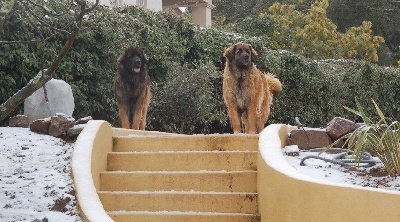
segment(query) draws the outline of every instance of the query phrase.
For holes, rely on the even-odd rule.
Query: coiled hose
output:
[[[330,151],[341,152],[335,156],[331,159],[326,158],[315,155],[306,156],[301,160],[300,165],[305,166],[304,161],[312,158],[317,159],[336,164],[343,166],[354,166],[354,163],[356,163],[355,159],[344,158],[346,157],[353,154],[353,151],[347,149],[337,148],[331,148],[326,151]],[[363,152],[362,157],[359,163],[366,163],[366,165],[360,165],[358,166],[367,167],[372,166],[376,164],[376,160],[373,160],[372,156],[367,152]],[[295,117],[295,122],[299,130],[301,127],[305,133],[307,137],[307,142],[309,146],[309,139],[308,135],[299,119],[299,117]],[[307,151],[315,152],[319,152],[324,151],[325,148],[314,148],[316,149],[311,149]]]
[[[305,160],[313,158],[313,159],[317,159],[336,164],[343,166],[354,166],[355,160],[356,159],[350,159],[345,157],[353,154],[353,151],[347,149],[337,148],[332,148],[326,151],[330,151],[341,152],[335,156],[331,159],[322,157],[315,155],[310,155],[305,157],[301,160],[300,165],[304,166],[305,164],[304,165]],[[367,165],[360,165],[358,166],[365,167],[369,167],[375,165],[377,161],[373,159],[371,155],[367,152],[362,152],[362,157],[359,163],[364,163]],[[314,148],[316,149],[311,149],[307,151],[314,152],[320,152],[324,150],[324,148]]]

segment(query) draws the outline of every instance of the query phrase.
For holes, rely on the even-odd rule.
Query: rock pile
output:
[[[9,127],[23,127],[27,128],[29,127],[31,131],[39,133],[46,134],[56,137],[66,136],[70,137],[74,137],[78,136],[83,129],[86,123],[93,118],[89,116],[76,120],[72,117],[61,113],[58,113],[54,116],[42,119],[35,120],[29,124],[28,116],[20,115],[14,116],[9,119]]]
[[[31,131],[50,135],[56,137],[66,136],[71,137],[76,137],[83,129],[85,124],[92,119],[90,116],[76,120],[71,116],[75,107],[73,94],[71,86],[63,80],[52,79],[45,84],[46,93],[42,87],[36,91],[24,101],[24,115],[19,115],[9,118],[9,126],[14,127],[21,127],[30,128]]]
[[[343,136],[355,130],[359,125],[347,119],[340,117],[335,117],[327,124],[326,128],[308,128],[306,127],[292,130],[288,136],[287,141],[287,145],[297,145],[301,149],[311,149],[316,148],[325,147],[329,145],[334,141],[338,140]],[[336,145],[341,147],[344,143]]]

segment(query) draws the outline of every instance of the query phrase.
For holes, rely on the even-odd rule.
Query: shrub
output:
[[[283,84],[283,92],[274,99],[273,110],[269,123],[281,123],[294,124],[294,117],[298,115],[304,124],[313,127],[325,127],[327,122],[337,115],[349,119],[357,120],[342,108],[344,105],[349,107],[354,106],[354,95],[358,95],[360,103],[363,105],[367,104],[370,98],[380,102],[386,114],[395,118],[400,118],[400,106],[397,101],[400,95],[400,70],[396,68],[382,67],[365,61],[353,60],[312,60],[291,52],[285,51],[266,50],[267,55],[263,61],[265,68],[276,74]],[[366,113],[370,115],[375,111],[367,106]]]
[[[318,61],[306,58],[297,54],[285,51],[269,50],[271,42],[263,37],[253,37],[246,33],[226,33],[210,28],[198,28],[184,17],[166,12],[158,13],[134,7],[113,9],[105,7],[99,7],[85,20],[87,28],[82,30],[71,50],[64,59],[56,74],[57,78],[64,80],[72,86],[75,99],[74,117],[83,117],[89,115],[96,119],[106,120],[118,128],[119,122],[115,95],[112,87],[114,75],[117,70],[116,61],[123,49],[129,45],[143,46],[149,60],[149,71],[152,77],[154,94],[149,112],[150,119],[147,129],[162,131],[192,133],[217,133],[232,132],[226,116],[226,107],[222,98],[222,70],[224,66],[222,55],[224,49],[239,41],[247,42],[253,45],[259,55],[256,60],[257,67],[264,71],[271,71],[283,82],[283,92],[274,99],[268,124],[275,123],[293,124],[294,117],[299,116],[304,124],[315,127],[323,126],[335,116],[352,117],[342,109],[342,105],[354,106],[354,95],[360,94],[360,104],[364,104],[371,98],[379,101],[387,115],[400,117],[400,105],[397,100],[400,96],[400,73],[398,68],[380,67],[364,61],[352,60],[326,60]],[[0,99],[2,103],[14,93],[24,86],[40,70],[42,50],[38,45],[10,45],[0,44]],[[34,37],[26,20],[18,18],[10,18],[0,32],[0,40],[30,39]],[[61,35],[47,44],[44,53],[46,60],[51,60],[63,40]],[[177,91],[205,90],[203,98],[168,100],[175,93],[184,97],[189,95]],[[173,82],[180,85],[180,79],[174,79],[174,74],[190,81],[202,83],[200,88],[187,88],[176,85],[172,86]],[[179,104],[176,108],[188,108],[186,113],[181,111],[178,116],[174,109],[162,108],[174,104]],[[202,101],[203,110],[195,109],[194,101]],[[259,21],[254,21],[250,27],[256,27]],[[162,87],[169,84],[173,88],[167,89]],[[23,112],[21,108],[11,115]],[[191,72],[196,72],[200,76],[192,76]],[[373,109],[366,109],[366,113],[372,113]],[[208,79],[196,79],[207,75]],[[60,20],[60,27],[65,22]],[[211,98],[207,103],[205,98]],[[8,124],[3,120],[2,125]]]
[[[224,49],[240,38],[233,34],[225,34],[215,29],[200,29],[184,17],[166,12],[158,13],[135,7],[127,7],[115,9],[99,6],[96,10],[88,16],[85,22],[86,29],[82,30],[74,43],[73,47],[64,59],[56,73],[56,77],[64,80],[71,85],[75,99],[75,106],[74,117],[81,117],[89,115],[96,119],[102,119],[108,121],[115,126],[119,126],[119,122],[115,96],[112,87],[114,75],[117,69],[116,60],[125,47],[132,45],[144,47],[149,60],[149,71],[155,84],[162,84],[170,68],[177,65],[190,64],[196,61],[205,63],[211,61],[218,70],[222,69],[221,57]],[[63,39],[62,35],[56,38],[46,44],[44,55],[46,60],[42,65],[41,60],[42,51],[39,45],[0,45],[0,99],[2,103],[27,83],[37,72],[41,66],[46,67],[54,56]],[[6,21],[4,30],[0,30],[0,39],[5,40],[28,39],[34,38],[29,21],[24,18],[13,17]],[[219,126],[224,126],[224,122],[202,123],[208,125],[207,129],[220,130]],[[11,115],[23,113],[22,106]],[[197,128],[197,131],[204,131],[199,125],[186,128]],[[63,26],[68,21],[58,20],[58,25]],[[156,129],[157,125],[149,128],[157,130],[165,130],[165,128]],[[57,3],[49,2],[49,7]],[[212,84],[216,84],[217,80],[213,80]],[[2,125],[8,124],[3,120]]]
[[[171,68],[167,74],[163,83],[153,84],[153,96],[149,112],[149,125],[154,129],[171,132],[186,133],[201,133],[207,132],[207,128],[215,121],[222,122],[227,122],[226,114],[221,108],[222,94],[216,93],[216,89],[213,84],[216,80],[220,80],[220,76],[212,62],[204,63],[199,62],[192,64],[177,65]],[[200,132],[195,127],[202,124],[203,128]]]
[[[390,176],[398,176],[400,172],[399,154],[400,148],[400,123],[397,121],[391,121],[389,118],[385,117],[382,111],[373,99],[372,101],[379,118],[378,122],[375,122],[367,116],[357,99],[355,99],[358,111],[347,107],[344,107],[351,112],[361,117],[365,124],[362,125],[352,132],[345,135],[326,149],[328,149],[344,139],[346,140],[344,145],[348,145],[349,149],[354,151],[352,155],[354,156],[356,165],[358,165],[362,159],[363,153],[366,151],[371,151],[380,159]]]

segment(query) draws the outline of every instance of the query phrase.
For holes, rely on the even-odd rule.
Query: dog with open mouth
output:
[[[119,68],[114,81],[114,89],[116,94],[119,112],[119,116],[121,121],[121,127],[130,129],[145,130],[148,107],[149,107],[151,94],[150,87],[151,83],[147,65],[148,61],[143,49],[139,47],[128,47],[118,59],[118,64]]]

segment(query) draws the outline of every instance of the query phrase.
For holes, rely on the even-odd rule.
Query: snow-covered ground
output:
[[[293,150],[293,146],[287,146],[282,151],[286,159],[295,169],[304,174],[320,180],[366,187],[370,187],[377,188],[400,191],[400,177],[391,177],[387,175],[387,171],[385,171],[383,165],[378,158],[374,157],[373,158],[377,163],[372,166],[368,166],[368,164],[360,164],[366,167],[349,167],[347,166],[343,167],[339,165],[312,158],[305,160],[303,165],[300,165],[301,160],[306,157],[311,155],[314,156],[318,156],[318,152],[300,151],[298,156],[290,156],[286,154]],[[321,153],[320,157],[332,159],[338,154]]]
[[[0,221],[5,221],[9,222],[18,221],[30,221],[73,222],[82,221],[77,212],[70,166],[72,153],[74,144],[66,142],[61,139],[47,135],[43,135],[32,132],[27,128],[4,127],[0,127]]]
[[[0,127],[0,222],[26,221],[30,222],[35,220],[57,222],[78,222],[82,221],[77,212],[70,166],[74,144],[55,137],[35,133],[26,128]],[[290,164],[300,172],[318,179],[341,183],[382,188],[400,191],[400,178],[392,178],[388,176],[372,176],[367,172],[371,171],[382,171],[381,163],[373,167],[357,169],[347,168],[315,159],[309,159],[305,161],[305,166],[300,166],[301,159],[308,155],[313,155],[317,153],[301,152],[299,156],[285,156]],[[323,154],[323,155],[331,158],[332,154]],[[287,151],[283,148],[283,154]]]

